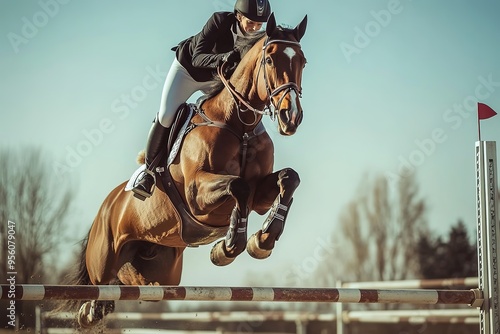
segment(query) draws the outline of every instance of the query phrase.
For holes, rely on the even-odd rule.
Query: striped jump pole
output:
[[[399,303],[422,304],[462,304],[476,306],[482,304],[481,294],[479,290],[403,290],[389,289],[385,290],[365,289],[331,288],[293,288],[245,287],[192,287],[170,286],[115,286],[111,285],[97,286],[45,285],[2,285],[2,292],[1,299],[36,300],[144,300],[152,301],[167,300],[212,301],[261,301],[284,302],[321,302],[344,303]]]

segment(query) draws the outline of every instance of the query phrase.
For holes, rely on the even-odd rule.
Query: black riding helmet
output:
[[[240,13],[249,19],[255,22],[266,22],[271,14],[271,8],[270,4],[268,0],[237,0],[234,8],[235,12],[239,12]]]

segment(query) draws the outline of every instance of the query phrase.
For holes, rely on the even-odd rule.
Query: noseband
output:
[[[223,71],[227,63],[223,63],[220,67],[217,68],[218,74],[224,85],[230,92],[235,102],[238,109],[238,115],[242,112],[251,111],[255,114],[265,115],[269,115],[273,121],[276,119],[277,111],[280,107],[286,95],[293,91],[301,98],[302,96],[301,88],[294,82],[288,82],[273,89],[271,89],[269,83],[268,75],[265,64],[265,55],[267,47],[272,44],[287,44],[301,47],[299,42],[284,40],[271,40],[267,39],[262,49],[262,56],[258,74],[257,75],[257,80],[258,80],[261,68],[264,68],[264,78],[267,94],[267,101],[263,110],[259,110],[251,106],[250,102],[238,92],[236,90],[224,76]],[[272,98],[277,95],[284,90],[285,92],[279,100],[277,104],[274,104]],[[247,108],[243,110],[242,105]],[[254,124],[245,124],[249,126]],[[272,106],[274,110],[270,107]]]

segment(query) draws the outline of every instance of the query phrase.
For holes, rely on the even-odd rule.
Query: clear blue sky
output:
[[[227,268],[216,268],[209,262],[210,245],[186,252],[183,284],[241,285],[249,271],[255,274],[275,269],[273,284],[286,284],[280,275],[293,265],[303,265],[336,229],[340,212],[355,195],[366,175],[397,174],[402,165],[411,164],[429,209],[428,219],[434,231],[444,233],[459,219],[463,219],[471,232],[475,231],[474,144],[478,137],[474,103],[481,100],[500,112],[500,3],[494,1],[436,0],[274,1],[273,6],[278,22],[294,26],[308,13],[310,22],[302,44],[308,60],[303,82],[304,121],[296,135],[286,138],[279,136],[274,124],[265,122],[275,142],[276,169],[289,166],[300,172],[302,183],[296,194],[285,232],[272,256],[265,261],[252,260],[246,253]],[[129,177],[136,167],[135,156],[144,146],[151,121],[157,111],[163,78],[174,56],[170,49],[181,40],[199,31],[213,11],[232,10],[233,0],[139,1],[122,0],[98,1],[45,0],[35,1],[6,0],[0,3],[0,131],[3,145],[19,149],[23,145],[37,145],[52,155],[56,164],[69,168],[59,180],[78,184],[77,204],[68,224],[73,238],[84,237],[101,202],[110,190]],[[500,115],[482,123],[483,139],[500,141]],[[250,230],[258,230],[264,218],[252,216]]]

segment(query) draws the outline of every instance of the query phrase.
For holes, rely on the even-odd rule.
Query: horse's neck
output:
[[[227,88],[224,88],[221,92],[205,102],[203,108],[205,112],[212,120],[226,123],[245,132],[251,131],[263,116],[250,111],[244,112],[239,112],[237,103]],[[260,99],[258,95],[254,80],[254,68],[249,68],[243,65],[237,70],[229,81],[234,87],[236,91],[240,93],[254,108],[261,110],[265,107],[265,102]]]

